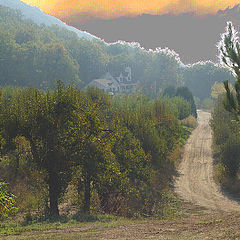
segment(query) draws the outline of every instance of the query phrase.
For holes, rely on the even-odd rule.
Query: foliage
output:
[[[155,213],[156,214],[157,212],[158,217],[161,218],[166,219],[170,219],[183,216],[182,215],[181,206],[181,204],[178,198],[168,189],[164,189],[161,194],[161,196],[158,203],[155,205],[153,210]]]
[[[196,107],[193,96],[191,92],[188,88],[189,87],[178,87],[176,91],[176,96],[179,96],[186,100],[190,103],[191,109],[191,114],[196,118],[197,118],[197,114]]]
[[[217,83],[221,83],[224,81],[228,81],[232,83],[234,82],[234,78],[230,71],[227,69],[221,66],[215,64],[212,62],[209,61],[205,62],[201,62],[190,65],[185,66],[181,69],[184,81],[185,86],[187,86],[195,97],[197,97],[202,101],[206,98],[210,98],[212,89],[212,87],[217,81]]]
[[[175,96],[176,96],[176,88],[175,87],[170,85],[169,87],[168,85],[167,89],[166,87],[163,93],[163,96],[167,96],[171,98]]]
[[[24,136],[29,143],[31,150],[32,158],[35,164],[38,169],[46,172],[46,176],[45,180],[49,187],[50,205],[50,214],[58,214],[57,201],[60,194],[63,191],[65,182],[68,177],[68,167],[70,162],[66,160],[65,152],[62,141],[62,138],[68,126],[67,124],[72,116],[73,106],[70,98],[71,90],[64,90],[59,82],[58,87],[55,91],[44,93],[36,89],[26,89],[17,91],[12,97],[11,101],[4,105],[4,108],[2,114],[3,119],[2,123],[3,135],[8,139],[9,147],[12,145],[12,140],[19,136]]]
[[[0,182],[0,219],[1,219],[9,215],[10,214],[16,213],[18,209],[15,206],[14,208],[15,202],[15,197],[14,195],[9,193],[7,188],[7,184],[3,182]]]
[[[219,99],[217,98],[224,93],[225,93],[225,89],[223,83],[221,83],[215,82],[212,87],[211,97],[215,99]]]
[[[223,65],[230,69],[233,73],[236,78],[236,80],[234,86],[234,91],[232,91],[228,81],[224,81],[224,85],[226,92],[226,97],[224,100],[224,105],[227,111],[231,112],[238,120],[240,113],[240,60],[239,62],[240,56],[240,46],[238,40],[237,33],[233,27],[231,22],[227,22],[227,32],[222,35],[222,38],[219,44],[220,54],[220,60],[222,61]]]
[[[170,100],[162,100],[158,99],[162,89],[170,85],[177,86],[184,84],[178,54],[166,49],[158,49],[154,51],[146,51],[139,46],[121,42],[109,45],[97,40],[91,41],[79,38],[75,34],[56,26],[37,25],[30,20],[24,19],[20,13],[0,6],[0,69],[1,73],[0,86],[30,87],[24,88],[4,87],[0,93],[0,152],[1,156],[0,167],[1,177],[9,182],[11,191],[15,189],[21,209],[39,208],[45,206],[51,215],[59,215],[59,204],[69,184],[74,184],[77,190],[79,201],[85,212],[89,213],[92,207],[91,197],[94,192],[99,200],[102,211],[115,213],[121,215],[131,215],[134,211],[149,214],[157,198],[156,190],[153,185],[159,185],[162,190],[168,184],[156,175],[159,169],[173,169],[175,165],[168,159],[176,147],[183,143],[187,135],[185,130],[178,121],[189,115],[189,103],[180,97],[175,97]],[[99,78],[108,71],[114,76],[120,73],[124,66],[130,66],[132,70],[132,77],[146,95],[139,94],[127,96],[116,96],[112,98],[96,89],[90,89],[85,92],[75,87],[85,87],[92,79]],[[63,81],[55,84],[55,80],[59,78]]]
[[[231,186],[229,187],[232,191],[234,185],[239,182],[240,156],[239,146],[240,142],[239,133],[240,129],[239,127],[240,105],[240,61],[239,63],[240,55],[240,46],[238,40],[237,33],[233,27],[231,22],[228,22],[227,25],[226,32],[222,35],[222,39],[219,43],[220,59],[223,66],[231,70],[236,79],[233,89],[227,80],[224,83],[224,87],[226,92],[227,93],[220,97],[214,109],[212,123],[212,127],[214,135],[214,142],[216,150],[216,155],[219,162],[217,167],[222,171],[218,171],[218,179],[221,179],[221,182],[225,182],[222,179],[226,178],[228,183],[231,178]],[[219,172],[220,172],[222,176],[219,176]]]
[[[191,106],[189,102],[183,98],[179,96],[175,96],[171,98],[168,97],[164,97],[163,100],[164,103],[174,115],[174,116],[180,120],[187,118],[191,113]]]
[[[181,121],[181,123],[185,126],[189,128],[196,128],[197,126],[197,122],[196,118],[195,118],[191,115]]]
[[[184,128],[169,110],[174,105],[174,101],[168,103],[169,109],[161,99],[153,100],[141,94],[125,95],[112,97],[94,88],[83,91],[70,85],[65,86],[59,80],[54,89],[46,91],[30,88],[10,90],[3,88],[0,98],[0,132],[2,148],[1,153],[0,171],[4,173],[2,177],[11,183],[11,189],[22,194],[16,194],[22,203],[18,202],[21,210],[28,211],[32,208],[46,207],[51,216],[59,214],[59,205],[66,190],[70,184],[75,188],[78,195],[78,204],[85,213],[90,213],[95,206],[91,200],[93,195],[98,199],[100,210],[108,213],[114,213],[119,215],[132,216],[136,213],[151,215],[153,206],[158,199],[158,192],[167,187],[169,182],[165,180],[170,178],[170,173],[174,168],[174,161],[170,160],[173,151],[184,142],[187,135]],[[31,219],[30,211],[26,218]],[[181,103],[187,103],[183,99]],[[24,198],[24,193],[28,199]]]
[[[211,126],[213,131],[213,137],[215,149],[215,154],[218,160],[224,168],[224,172],[226,175],[228,177],[236,179],[240,168],[240,158],[239,143],[240,145],[239,131],[240,131],[238,122],[235,121],[233,115],[226,111],[222,102],[222,98],[220,98],[215,106],[212,116]]]
[[[163,95],[165,98],[165,102],[169,105],[170,109],[175,115],[177,118],[181,120],[187,117],[191,114],[195,117],[197,117],[197,115],[195,101],[191,92],[188,88],[189,87],[183,87],[183,86],[176,88],[175,87],[170,85],[164,91]],[[171,108],[175,105],[174,109]]]

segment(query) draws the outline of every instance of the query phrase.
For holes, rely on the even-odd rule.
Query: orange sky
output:
[[[123,16],[135,16],[143,14],[159,14],[170,13],[177,14],[187,12],[194,12],[198,15],[214,13],[221,9],[222,10],[228,7],[233,7],[240,2],[240,0],[20,0],[23,2],[36,6],[40,7],[45,13],[53,15],[63,20],[67,20],[69,18],[73,21],[82,21],[94,17],[105,19],[109,19],[118,17]]]

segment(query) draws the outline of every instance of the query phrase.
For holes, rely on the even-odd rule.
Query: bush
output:
[[[230,113],[226,111],[223,105],[223,97],[220,97],[217,102],[214,108],[212,115],[211,125],[213,133],[213,142],[215,163],[214,172],[216,180],[220,183],[222,187],[231,191],[235,191],[236,185],[240,180],[238,175],[240,168],[240,138],[239,133],[240,129],[239,126],[239,122],[234,120],[234,117]]]
[[[197,126],[197,122],[196,118],[195,118],[191,115],[181,121],[182,125],[183,125],[189,128],[196,128]]]
[[[189,87],[178,87],[176,91],[176,96],[179,96],[183,98],[189,102],[191,106],[191,114],[195,117],[197,117],[196,105],[195,104],[193,96],[191,92],[188,88]]]
[[[176,96],[171,98],[167,97],[164,97],[163,100],[164,103],[168,108],[171,112],[172,113],[173,113],[175,117],[181,120],[187,117],[191,114],[191,106],[189,102],[181,97],[176,97]]]
[[[169,190],[167,189],[165,189],[161,192],[159,201],[154,205],[153,211],[154,215],[158,216],[159,218],[170,219],[182,216],[182,212],[181,203],[179,199]]]
[[[18,209],[14,207],[15,201],[15,196],[13,194],[9,193],[7,188],[7,184],[3,182],[0,182],[0,219],[1,219],[8,216],[9,215],[17,212]]]
[[[224,145],[222,147],[222,162],[226,167],[228,175],[232,178],[235,178],[237,175],[238,170],[239,172],[240,162],[240,147],[239,149],[240,143],[240,139],[238,138],[231,138],[233,139],[228,139]]]

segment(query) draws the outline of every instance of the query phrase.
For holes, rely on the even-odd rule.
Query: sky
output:
[[[239,0],[21,0],[24,2],[40,8],[44,12],[48,14],[53,15],[64,21],[71,23],[82,22],[92,19],[112,19],[124,16],[131,17],[135,17],[144,14],[158,15],[171,13],[172,14],[180,14],[188,12],[193,12],[197,15],[214,14],[220,10],[224,10],[228,7],[232,8],[233,7],[240,2]]]
[[[240,11],[238,7],[240,0],[21,0],[21,1],[40,8],[44,12],[58,18],[69,25],[88,32],[104,40],[105,42],[110,43],[120,40],[128,42],[137,42],[143,47],[147,49],[166,48],[172,49],[180,55],[182,62],[186,64],[201,61],[211,60],[217,63],[218,59],[218,50],[216,45],[220,39],[221,34],[225,31],[226,21],[232,21],[237,30],[240,31]]]

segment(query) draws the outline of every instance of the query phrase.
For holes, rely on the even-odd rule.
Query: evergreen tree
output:
[[[234,91],[231,91],[230,86],[228,81],[224,81],[224,85],[226,92],[226,97],[224,100],[224,105],[226,110],[234,114],[237,119],[239,119],[240,113],[240,47],[237,36],[237,33],[233,26],[231,22],[227,22],[227,31],[222,36],[222,38],[219,44],[220,55],[219,56],[221,61],[223,65],[230,69],[233,73],[235,75],[236,79],[234,86]]]

